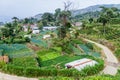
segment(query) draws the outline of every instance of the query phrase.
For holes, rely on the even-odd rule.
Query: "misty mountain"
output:
[[[103,6],[108,8],[112,7],[116,7],[116,8],[120,9],[120,4],[105,4],[101,5],[96,5],[92,6],[82,9],[72,11],[72,15],[74,16],[87,13],[90,12],[102,11],[101,10],[100,6]]]
[[[12,20],[10,16],[0,16],[0,22],[6,23],[7,22],[11,22]]]

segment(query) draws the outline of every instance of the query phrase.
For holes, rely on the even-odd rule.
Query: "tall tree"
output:
[[[59,37],[61,38],[65,38],[66,36],[66,34],[68,30],[68,25],[70,29],[70,25],[71,27],[69,20],[70,22],[70,19],[71,13],[69,9],[70,9],[72,2],[64,2],[64,9],[65,10],[61,11],[60,17],[62,25],[60,29],[59,30]]]
[[[13,22],[18,22],[16,21],[20,20],[16,17],[11,18],[15,21]]]
[[[24,19],[24,24],[26,24],[30,23],[30,20],[27,18]]]
[[[47,21],[50,22],[54,20],[53,14],[51,13],[50,13],[46,12],[48,13],[44,13],[42,17],[42,19]]]
[[[90,18],[89,21],[91,24],[93,22],[93,18]]]
[[[116,14],[118,14],[118,9],[113,7],[111,8],[107,8],[103,6],[99,7],[103,9],[102,10],[99,18],[98,19],[99,22],[102,22],[104,31],[104,35],[106,33],[106,29],[105,28],[106,24],[110,22],[111,19],[116,17]]]

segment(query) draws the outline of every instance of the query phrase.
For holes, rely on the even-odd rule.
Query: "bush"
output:
[[[10,63],[11,65],[25,67],[38,67],[38,64],[35,58],[33,57],[24,57],[20,58],[13,58],[11,62]]]
[[[13,43],[25,43],[27,41],[24,39],[14,39]]]
[[[77,44],[82,44],[83,43],[82,40],[74,39],[73,41],[72,39],[72,43]]]
[[[57,70],[55,69],[48,69],[34,68],[26,68],[25,73],[26,76],[30,77],[34,77],[47,76],[57,76]]]
[[[64,69],[62,70],[58,70],[57,75],[58,76],[64,76],[68,77],[73,76],[73,70],[69,69]]]
[[[0,44],[3,44],[4,42],[0,40]]]
[[[0,62],[0,69],[5,68],[3,67],[7,64],[5,62],[1,61]]]
[[[30,42],[30,38],[26,37],[25,36],[25,41],[28,42]]]
[[[117,50],[116,48],[115,54],[119,60],[120,62],[120,48],[118,48]]]
[[[87,77],[80,80],[115,80],[109,77],[97,76],[93,76],[91,77]]]
[[[10,65],[7,65],[5,73],[6,72],[10,74],[14,74],[20,76],[24,76],[24,68],[22,67]]]
[[[118,18],[112,18],[110,21],[111,24],[119,24],[120,23],[120,19]]]

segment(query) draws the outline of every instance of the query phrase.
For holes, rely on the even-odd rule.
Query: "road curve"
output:
[[[107,47],[103,45],[87,39],[83,39],[86,41],[91,43],[95,43],[94,44],[102,49],[104,54],[105,54],[106,58],[106,62],[108,63],[112,63],[110,64],[106,64],[104,69],[103,72],[105,74],[115,75],[117,72],[118,67],[113,66],[116,64],[118,64],[118,61],[116,57],[114,56],[112,51]],[[111,66],[111,64],[112,64],[112,65]]]

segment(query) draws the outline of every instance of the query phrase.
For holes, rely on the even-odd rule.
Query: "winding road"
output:
[[[114,56],[112,51],[107,47],[103,45],[87,39],[83,39],[88,42],[93,43],[97,46],[101,48],[106,57],[105,62],[106,62],[105,67],[103,71],[104,74],[115,75],[117,73],[118,67],[118,61],[116,57]]]

